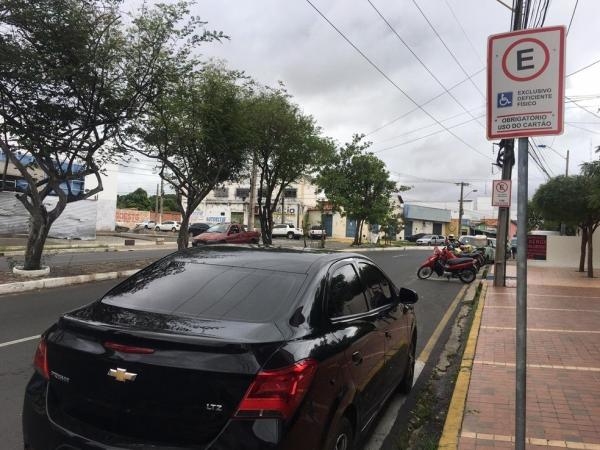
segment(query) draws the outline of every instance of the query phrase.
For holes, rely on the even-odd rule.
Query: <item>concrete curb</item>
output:
[[[169,242],[165,242],[162,244],[151,244],[147,243],[136,246],[113,245],[113,244],[105,246],[89,247],[77,247],[55,248],[49,248],[44,250],[43,254],[44,256],[68,253],[90,253],[103,252],[124,251],[157,250],[170,247],[176,247],[178,243]],[[0,252],[0,256],[8,257],[13,256],[23,256],[25,252],[24,250],[18,250],[12,251],[8,251]]]
[[[383,251],[400,251],[425,250],[429,250],[433,251],[434,247],[418,246],[407,246],[403,247],[382,247],[360,248],[353,248],[343,249],[339,251],[346,252],[360,252]]]
[[[90,282],[107,280],[128,277],[138,272],[141,269],[133,269],[131,270],[118,271],[63,277],[51,278],[2,284],[0,286],[0,295],[19,293],[39,289],[61,287]]]
[[[461,365],[446,418],[442,435],[438,445],[438,449],[449,449],[454,450],[458,448],[459,436],[461,430],[473,363],[481,322],[481,318],[488,286],[486,282],[480,282],[482,286],[479,302],[473,320],[471,328],[462,358]]]

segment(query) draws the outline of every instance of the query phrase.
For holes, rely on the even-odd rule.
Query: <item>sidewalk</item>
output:
[[[528,274],[527,424],[526,431],[528,449],[549,448],[571,448],[600,450],[600,279],[590,279],[572,269],[556,269],[529,267]],[[477,343],[458,442],[458,447],[463,450],[481,448],[514,448],[515,346],[515,308],[516,298],[515,279],[510,279],[512,287],[494,288],[489,280]],[[508,266],[509,275],[515,277],[515,266]],[[457,448],[451,443],[440,448]]]

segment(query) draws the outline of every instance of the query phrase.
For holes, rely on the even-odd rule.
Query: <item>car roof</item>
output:
[[[198,247],[181,250],[169,256],[175,260],[192,262],[205,264],[247,268],[306,274],[312,269],[316,269],[330,264],[338,260],[349,258],[357,258],[368,259],[361,255],[354,253],[339,252],[323,250],[250,247],[231,245]]]

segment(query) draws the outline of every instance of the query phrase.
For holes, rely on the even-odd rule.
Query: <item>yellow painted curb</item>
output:
[[[461,429],[473,362],[479,333],[483,308],[487,291],[487,283],[483,281],[479,300],[463,355],[461,365],[448,411],[442,435],[438,445],[438,449],[447,449],[452,450],[458,448],[459,435]]]

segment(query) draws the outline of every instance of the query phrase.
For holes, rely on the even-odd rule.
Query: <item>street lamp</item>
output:
[[[460,185],[461,191],[460,196],[459,209],[458,232],[458,234],[459,238],[462,234],[462,217],[464,212],[463,205],[464,197],[465,197],[471,193],[476,192],[477,192],[477,188],[470,191],[465,195],[464,194],[464,188],[465,186],[469,186],[469,183],[461,182],[455,184]]]

